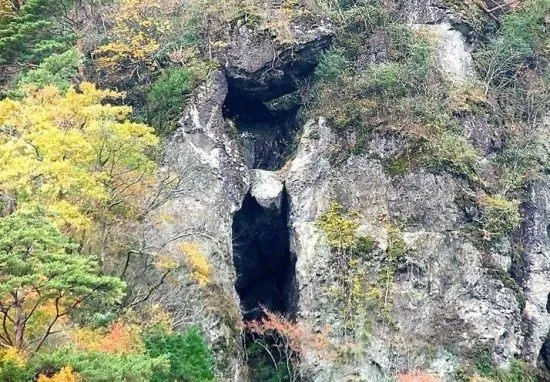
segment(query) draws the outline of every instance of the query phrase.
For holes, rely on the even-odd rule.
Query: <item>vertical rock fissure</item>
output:
[[[245,198],[241,209],[235,214],[233,222],[233,260],[237,275],[235,287],[240,298],[243,317],[245,321],[256,320],[262,317],[264,308],[270,311],[289,317],[293,317],[296,297],[295,278],[295,260],[290,250],[289,233],[287,223],[288,203],[285,191],[280,208],[263,208],[249,193]]]
[[[283,187],[281,197],[274,203],[266,204],[264,199],[255,199],[254,185],[251,192],[246,195],[241,208],[234,216],[232,228],[233,232],[233,259],[237,276],[235,286],[240,302],[244,323],[243,344],[247,355],[246,359],[249,372],[249,380],[254,381],[274,380],[289,381],[293,371],[292,364],[294,353],[288,352],[282,344],[286,343],[285,334],[278,329],[262,320],[268,318],[268,312],[274,313],[285,320],[294,320],[298,298],[295,271],[295,258],[290,249],[290,238],[288,226],[288,195]]]
[[[235,85],[236,81],[228,81],[228,91],[223,108],[223,115],[231,132],[239,143],[242,157],[251,174],[250,192],[245,196],[240,210],[235,213],[232,226],[233,242],[233,258],[236,274],[235,289],[239,297],[244,324],[243,342],[246,352],[250,381],[276,380],[283,381],[292,380],[293,364],[297,356],[285,346],[287,336],[277,325],[292,325],[296,315],[298,296],[298,289],[296,284],[295,257],[290,250],[290,234],[288,222],[288,196],[278,173],[292,157],[300,130],[301,100],[294,82],[281,86],[270,87],[267,92],[252,92]],[[312,69],[302,75],[311,75]]]

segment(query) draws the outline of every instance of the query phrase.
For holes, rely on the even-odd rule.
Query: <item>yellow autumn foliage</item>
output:
[[[42,89],[28,88],[26,96],[20,101],[7,99],[0,101],[0,192],[13,202],[0,206],[9,213],[16,205],[19,210],[43,209],[59,226],[78,231],[88,228],[97,216],[107,216],[111,213],[131,213],[138,209],[137,203],[153,182],[156,164],[147,156],[147,152],[156,147],[159,142],[151,127],[126,120],[131,112],[131,107],[111,105],[105,102],[110,99],[121,98],[123,94],[96,88],[93,84],[84,82],[76,89],[71,87],[64,96],[56,87],[47,87]]]
[[[159,255],[156,264],[155,262],[155,266],[158,270],[165,271],[169,271],[174,269],[177,268],[178,264],[173,259],[166,255],[162,254],[160,255]]]
[[[8,347],[0,350],[0,364],[7,364],[12,365],[16,367],[23,368],[26,363],[24,357],[18,349],[14,347]]]
[[[357,244],[357,231],[359,224],[355,219],[354,214],[347,214],[342,206],[337,201],[332,201],[328,209],[321,217],[316,225],[325,235],[329,245],[334,248],[343,249],[348,249]]]
[[[38,376],[37,382],[78,382],[82,379],[74,372],[70,366],[67,367],[64,367],[57,373],[51,377],[46,376],[42,374]]]
[[[44,331],[52,321],[52,320],[56,315],[56,309],[55,304],[52,300],[44,301],[43,304],[36,308],[26,327],[26,333],[28,340],[38,340],[43,335]],[[32,309],[37,302],[39,297],[31,295],[27,295],[27,297],[24,306],[25,311],[28,312]],[[62,328],[68,321],[68,317],[64,316],[57,320],[55,328]]]
[[[7,18],[15,13],[14,10],[13,1],[11,0],[0,0],[0,20]]]
[[[98,57],[98,63],[100,67],[112,71],[117,70],[123,64],[129,65],[131,71],[142,66],[152,69],[157,66],[154,56],[160,46],[160,40],[162,36],[168,34],[173,27],[176,17],[174,13],[178,6],[176,1],[170,0],[122,0],[115,11],[113,19],[113,27],[110,33],[112,37],[110,42],[99,47],[95,52]]]
[[[109,326],[108,330],[102,329],[96,329],[82,328],[76,329],[71,332],[72,341],[78,349],[89,351],[96,351],[113,354],[121,354],[134,352],[143,350],[143,344],[141,340],[141,330],[138,326],[122,322],[117,322]]]
[[[33,314],[28,320],[25,327],[26,337],[31,341],[38,341],[56,314],[56,308],[53,300],[44,300],[40,305],[36,306],[41,297],[29,288],[23,288],[19,291],[26,296],[22,304],[23,311],[26,312],[33,310]],[[5,359],[14,360],[15,355],[20,355],[15,348],[8,347],[7,350],[0,351],[0,360],[7,360]],[[5,328],[10,333],[15,333],[15,324],[11,321],[6,319]],[[58,319],[54,329],[61,327],[68,322],[68,317],[64,316]],[[10,299],[6,299],[4,295],[4,299],[0,299],[0,304],[6,306],[10,303]]]
[[[212,268],[208,261],[207,257],[204,254],[200,249],[197,244],[193,243],[185,242],[180,245],[180,250],[185,254],[187,263],[188,263],[192,271],[192,275],[195,280],[199,285],[204,286],[210,283],[212,276]]]
[[[292,0],[284,0],[277,6],[268,6],[267,2],[252,0],[189,0],[185,2],[174,0],[122,0],[112,8],[112,16],[110,21],[113,26],[109,33],[110,38],[108,42],[100,46],[94,51],[99,67],[112,74],[117,73],[122,76],[130,75],[140,77],[143,71],[160,69],[158,53],[162,51],[173,63],[201,67],[201,61],[198,47],[193,45],[200,35],[207,41],[209,56],[205,59],[211,59],[213,51],[228,45],[227,27],[240,20],[256,29],[271,32],[280,43],[294,42],[294,34],[291,21],[309,14],[304,1]]]

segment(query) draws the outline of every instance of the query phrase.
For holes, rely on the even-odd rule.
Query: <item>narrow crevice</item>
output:
[[[245,196],[240,210],[234,214],[232,227],[233,241],[233,260],[236,272],[235,288],[240,300],[243,322],[243,343],[246,353],[250,381],[276,380],[281,381],[297,381],[294,366],[300,356],[288,347],[287,333],[280,328],[293,327],[298,305],[298,290],[295,268],[296,258],[290,250],[290,236],[288,224],[288,195],[283,189],[281,207],[276,203],[268,207],[259,198],[260,204],[250,193]],[[281,72],[282,77],[269,82],[257,81],[253,78],[232,78],[228,73],[228,91],[223,107],[223,115],[232,133],[238,140],[245,165],[250,169],[272,171],[280,170],[291,158],[297,145],[300,128],[302,104],[296,84],[313,74],[315,63],[308,63],[298,67],[292,65]]]
[[[298,292],[295,270],[296,259],[290,250],[290,238],[288,226],[288,196],[283,189],[281,208],[264,208],[248,193],[245,198],[241,208],[235,215],[233,222],[233,260],[237,275],[235,287],[240,300],[244,324],[243,345],[245,349],[250,381],[276,380],[281,382],[296,381],[294,366],[299,356],[288,346],[288,339],[284,331],[279,330],[287,324],[294,322],[297,308]],[[272,317],[278,317],[276,321],[271,321]]]
[[[288,204],[287,197],[285,192],[280,211],[273,209],[264,210],[250,194],[246,196],[241,209],[235,214],[233,222],[233,260],[237,275],[235,287],[240,298],[243,317],[245,321],[257,320],[263,316],[262,308],[291,318],[295,313],[296,298],[295,275],[295,259],[290,250],[289,233],[287,224]]]

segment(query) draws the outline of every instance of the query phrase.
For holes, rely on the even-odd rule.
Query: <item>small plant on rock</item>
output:
[[[521,216],[519,210],[519,202],[515,200],[510,200],[500,195],[491,196],[487,195],[483,195],[479,200],[482,210],[482,231],[484,239],[489,240],[497,239],[510,233],[520,225],[521,221]]]

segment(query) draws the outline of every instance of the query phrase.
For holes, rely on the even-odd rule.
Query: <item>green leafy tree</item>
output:
[[[57,372],[63,368],[69,366],[86,382],[126,382],[130,381],[141,382],[151,381],[153,376],[169,369],[168,360],[163,355],[154,358],[144,353],[139,352],[116,354],[105,352],[76,350],[69,347],[63,347],[53,352],[40,354],[35,357],[30,363],[29,368],[29,377],[40,373],[47,374],[51,374]]]
[[[16,85],[16,90],[10,94],[12,96],[23,97],[25,93],[22,88],[26,86],[35,86],[39,88],[43,88],[47,86],[54,86],[65,93],[71,85],[73,79],[77,77],[78,73],[78,69],[81,59],[79,52],[74,48],[59,54],[55,53],[51,55],[38,65],[38,67],[27,72],[18,79]]]
[[[0,319],[2,326],[0,333],[0,345],[35,352],[40,349],[51,334],[62,329],[63,323],[67,316],[77,310],[90,299],[101,300],[105,304],[111,304],[121,299],[124,284],[120,279],[99,274],[96,260],[77,252],[77,247],[45,219],[38,214],[15,213],[0,219]]]
[[[156,372],[151,380],[153,382],[185,381],[206,382],[214,380],[214,360],[210,351],[207,346],[205,341],[196,327],[192,327],[183,334],[169,334],[164,329],[156,328],[149,333],[145,339],[145,344],[148,354],[153,357],[158,357],[164,355],[170,360],[170,370],[167,372]]]

